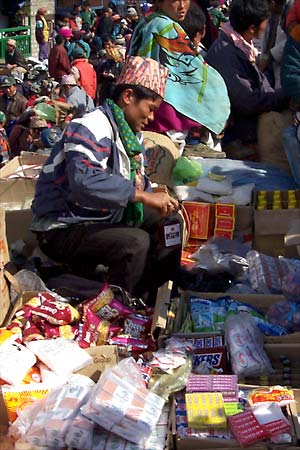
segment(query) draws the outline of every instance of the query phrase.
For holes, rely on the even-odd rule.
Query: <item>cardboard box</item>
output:
[[[180,337],[179,331],[188,311],[188,299],[190,295],[192,295],[206,299],[210,299],[215,300],[223,296],[229,294],[223,293],[204,293],[189,291],[183,291],[180,301],[177,301],[177,308],[173,322],[172,326],[168,325],[172,329],[172,333]],[[265,313],[269,308],[270,306],[279,301],[284,299],[284,297],[280,295],[247,294],[231,294],[231,298],[238,301],[249,304]],[[291,343],[300,344],[300,332],[282,336],[265,336],[265,343],[273,344],[278,343]],[[169,316],[169,322],[173,319]]]
[[[207,438],[201,439],[194,437],[179,437],[176,432],[175,400],[170,411],[171,419],[170,423],[171,429],[171,433],[173,434],[175,443],[176,450],[206,450],[210,449],[219,450],[235,450],[242,447],[236,439],[229,439]],[[295,423],[295,406],[291,405],[286,408],[287,417],[291,424],[292,444],[272,444],[269,442],[260,442],[254,445],[248,446],[247,449],[252,450],[300,450],[300,447],[297,446],[300,435]],[[296,390],[296,399],[298,394],[300,391]],[[253,388],[258,386],[253,385]]]
[[[215,205],[213,204],[197,202],[190,202],[184,201],[183,204],[189,218],[190,224],[190,239],[207,239],[213,236],[214,232],[215,214]]]
[[[2,168],[0,170],[0,206],[6,210],[13,210],[30,209],[32,200],[35,193],[35,186],[37,177],[44,163],[48,157],[46,156],[28,152],[22,152],[20,156],[14,158],[10,161]]]
[[[300,214],[300,209],[299,205],[300,199],[300,190],[295,191],[296,201],[295,208],[288,208],[289,204],[288,197],[288,191],[280,191],[280,209],[272,209],[274,203],[273,199],[274,191],[266,191],[266,209],[259,210],[259,191],[255,194],[254,201],[254,248],[258,251],[271,256],[278,256],[280,255],[288,257],[297,256],[297,250],[292,248],[287,248],[284,241],[286,235],[289,231],[290,226],[293,221],[299,220]]]
[[[118,350],[117,346],[111,345],[104,345],[102,346],[92,347],[85,349],[88,354],[92,356],[93,362],[88,366],[78,371],[77,373],[83,375],[87,376],[93,380],[94,382],[98,381],[100,376],[104,369],[115,366],[118,362]]]

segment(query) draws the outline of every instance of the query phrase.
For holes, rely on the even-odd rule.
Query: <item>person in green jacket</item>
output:
[[[218,28],[222,25],[221,24],[228,21],[228,18],[223,14],[222,9],[221,11],[222,6],[221,2],[218,0],[211,2],[211,7],[209,10],[210,15],[212,19],[212,21],[215,27]]]

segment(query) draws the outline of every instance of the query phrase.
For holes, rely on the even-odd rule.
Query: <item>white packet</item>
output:
[[[127,358],[111,369],[106,369],[103,373],[91,394],[88,403],[81,408],[82,413],[102,427],[134,443],[140,444],[144,444],[156,425],[160,416],[165,401],[160,397],[146,389],[142,382],[137,364],[133,358]],[[132,381],[141,379],[141,384]]]
[[[60,338],[55,339],[50,339],[28,342],[26,345],[39,359],[58,375],[69,375],[87,366],[92,362],[92,358],[89,354],[79,347],[77,343],[71,340]]]
[[[231,195],[233,190],[232,186],[232,182],[230,178],[226,177],[224,180],[218,181],[212,179],[208,176],[204,176],[199,178],[196,188],[199,190],[210,194],[226,196],[224,195]]]
[[[0,378],[10,384],[16,385],[21,383],[28,371],[36,362],[36,358],[33,352],[32,352],[22,345],[15,342],[6,342],[0,346]]]
[[[93,443],[93,437],[94,423],[79,413],[72,422],[69,427],[67,433],[65,437],[65,444],[69,447],[81,450],[91,450]]]

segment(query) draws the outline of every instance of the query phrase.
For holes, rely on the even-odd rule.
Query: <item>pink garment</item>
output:
[[[258,51],[254,46],[253,42],[249,43],[236,31],[233,28],[230,23],[231,22],[226,22],[221,26],[222,30],[225,34],[231,38],[235,46],[242,50],[246,55],[250,62],[254,63],[255,62],[258,55]]]
[[[202,125],[190,119],[184,115],[175,110],[171,105],[163,101],[158,109],[154,112],[154,121],[149,123],[145,130],[161,133],[171,130],[175,130],[180,131],[189,130],[194,127],[198,127]]]

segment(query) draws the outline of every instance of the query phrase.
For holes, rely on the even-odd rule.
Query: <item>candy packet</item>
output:
[[[34,297],[21,308],[16,312],[16,317],[23,316],[28,319],[32,316],[37,316],[41,317],[45,319],[50,323],[56,325],[67,325],[79,320],[80,316],[79,312],[73,307],[69,304],[56,300],[54,296],[49,293],[40,293],[35,297]]]
[[[87,309],[89,309],[105,320],[112,322],[119,318],[124,318],[130,316],[128,315],[134,314],[134,310],[124,305],[118,300],[114,298],[114,295],[108,284],[105,284],[101,291],[96,298],[87,301],[82,304],[83,310],[83,320],[85,320],[85,314]]]

